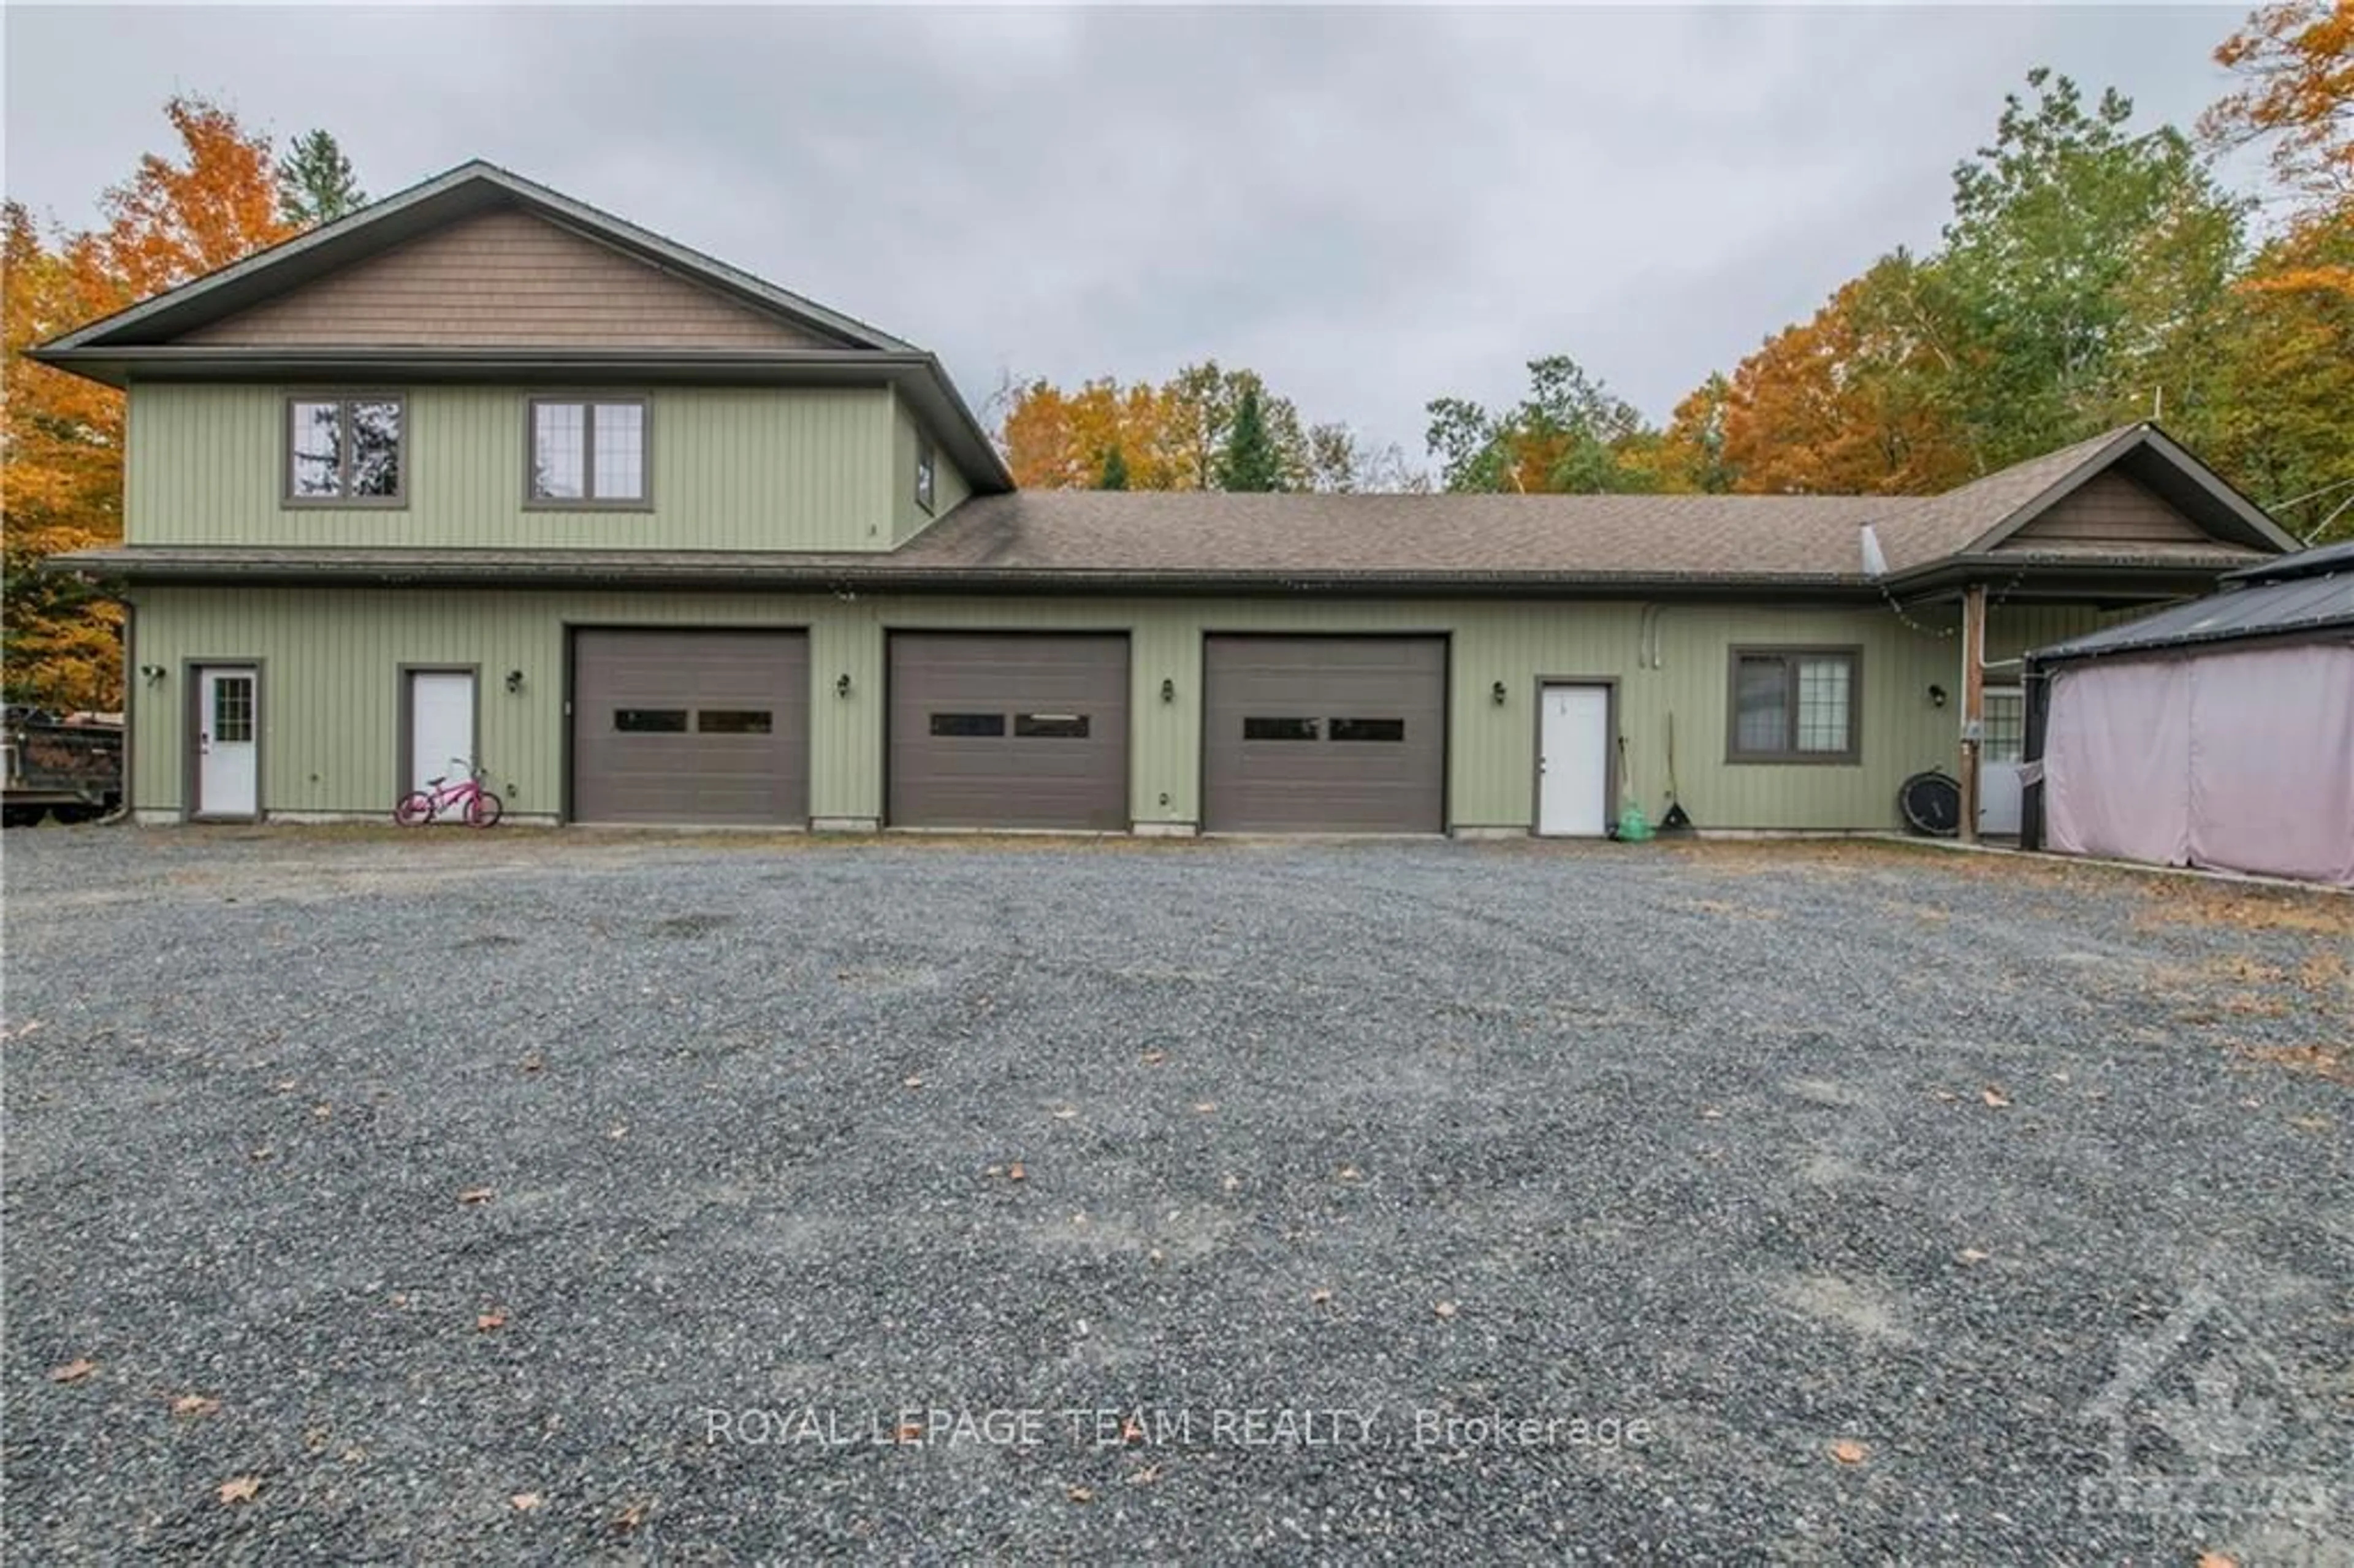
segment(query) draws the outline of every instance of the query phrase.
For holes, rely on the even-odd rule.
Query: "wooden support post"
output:
[[[1960,841],[1968,844],[1978,842],[1980,791],[1979,760],[1982,747],[1987,603],[1984,584],[1971,584],[1964,590],[1962,625],[1961,742],[1959,751]]]

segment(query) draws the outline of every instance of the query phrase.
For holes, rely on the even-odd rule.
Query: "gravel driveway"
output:
[[[1864,1561],[2346,1561],[2354,1552],[2354,1210],[2348,1171],[2354,900],[1877,846],[894,842],[112,828],[17,831],[6,836],[5,1541],[11,1558],[792,1561],[820,1556]]]

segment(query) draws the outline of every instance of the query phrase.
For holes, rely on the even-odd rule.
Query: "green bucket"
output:
[[[1652,838],[1652,828],[1640,805],[1630,802],[1624,806],[1618,820],[1617,835],[1622,842],[1647,842]]]

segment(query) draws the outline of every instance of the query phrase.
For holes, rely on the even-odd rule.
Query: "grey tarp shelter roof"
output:
[[[2217,594],[2035,651],[2030,657],[2036,663],[2055,663],[2119,653],[2198,646],[2342,628],[2354,634],[2354,542],[2285,556],[2227,574],[2227,587]]]

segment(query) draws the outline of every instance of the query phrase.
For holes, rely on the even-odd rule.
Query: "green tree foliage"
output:
[[[1115,445],[1108,450],[1095,488],[1105,491],[1127,491],[1129,487],[1129,475],[1127,462],[1120,448]]]
[[[305,228],[335,220],[368,203],[367,195],[358,185],[355,168],[330,132],[315,129],[293,139],[277,170],[279,208],[283,220],[292,227]]]
[[[1493,412],[1469,399],[1445,396],[1428,404],[1427,447],[1440,461],[1440,482],[1448,491],[1599,493],[1639,492],[1658,488],[1657,480],[1638,457],[1653,440],[1638,411],[1564,354],[1529,362],[1530,390],[1517,408]]]
[[[2214,338],[2240,250],[2245,203],[2222,192],[2188,138],[2169,125],[2134,134],[2131,101],[2110,89],[2089,107],[2073,80],[2039,68],[2026,79],[2034,101],[2008,96],[1992,143],[1955,170],[1954,213],[1937,270],[1956,310],[1961,342],[1954,389],[1963,439],[1982,470],[1997,468],[2165,407],[2170,426],[2197,444],[2211,417]]]
[[[1242,387],[1221,451],[1217,474],[1218,489],[1236,493],[1267,493],[1286,489],[1283,461],[1266,417],[1259,387],[1254,383]]]

